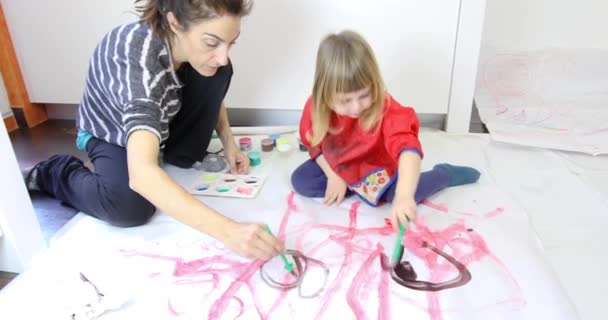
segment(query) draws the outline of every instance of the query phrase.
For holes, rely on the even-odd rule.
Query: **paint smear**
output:
[[[210,185],[208,184],[202,184],[198,186],[195,189],[198,191],[204,191],[208,189],[209,189]]]
[[[203,181],[209,182],[213,182],[219,179],[218,178],[217,176],[210,175],[212,176],[207,176],[203,177]]]
[[[504,212],[504,208],[500,207],[492,211],[485,213],[484,217],[487,218],[491,218],[499,215],[503,213]]]
[[[434,282],[419,280],[417,274],[409,261],[403,261],[397,264],[391,273],[391,278],[400,285],[414,290],[429,291],[438,291],[451,288],[455,288],[466,284],[470,281],[472,277],[465,265],[446,253],[441,251],[433,246],[426,242],[422,242],[421,248],[427,248],[443,258],[454,267],[458,270],[459,274],[453,279],[446,281],[438,282]],[[403,247],[401,251],[399,260],[400,262],[403,255]],[[436,259],[435,257],[431,257],[431,259]]]
[[[445,204],[441,203],[434,203],[426,199],[421,202],[422,204],[439,211],[446,213],[450,210],[448,208]]]
[[[407,291],[394,297],[401,299],[397,303],[407,303],[418,307],[427,312],[431,320],[444,319],[441,301],[443,290],[466,285],[472,278],[467,266],[480,261],[488,259],[498,265],[514,291],[508,301],[516,303],[520,308],[526,304],[521,289],[504,264],[492,254],[482,237],[462,221],[457,222],[439,230],[433,230],[415,220],[405,235],[403,249],[424,263],[415,267],[404,259],[397,265],[390,265],[382,245],[369,240],[370,236],[393,237],[394,231],[388,223],[382,226],[362,227],[357,224],[359,202],[352,203],[349,213],[349,223],[345,225],[321,224],[310,222],[289,227],[293,215],[301,214],[294,201],[295,193],[291,192],[287,199],[287,205],[276,236],[283,242],[288,234],[295,240],[296,249],[309,257],[314,256],[318,250],[332,244],[342,247],[344,254],[342,260],[331,265],[333,277],[316,303],[314,319],[322,318],[335,300],[346,298],[350,311],[358,319],[377,319],[388,320],[397,318],[391,311],[391,294],[402,285],[409,289],[426,291],[427,303],[421,303],[405,296]],[[201,251],[201,257],[193,260],[128,250],[120,250],[125,257],[140,256],[168,262],[174,265],[170,276],[174,278],[174,285],[189,285],[207,282],[212,286],[210,292],[219,293],[209,310],[206,319],[224,319],[227,311],[235,307],[239,317],[248,309],[257,314],[256,319],[269,320],[277,318],[275,313],[281,307],[295,311],[287,297],[288,290],[279,290],[276,296],[259,298],[256,273],[265,265],[263,260],[244,261],[234,258],[234,254],[226,252],[216,255]],[[187,312],[173,306],[170,295],[167,302],[169,315],[179,316]],[[310,231],[322,231],[330,233],[327,237],[311,239]],[[378,309],[373,311],[366,307],[371,299],[377,299]],[[247,295],[253,298],[253,305],[244,305],[241,295]],[[421,280],[418,274],[422,271],[429,273],[428,279]],[[220,286],[221,280],[230,280],[228,287]],[[272,302],[270,308],[261,301]],[[372,298],[372,292],[377,296]]]
[[[236,188],[236,192],[242,194],[246,195],[250,195],[253,194],[254,190],[253,188],[244,186],[243,186]]]
[[[216,188],[216,192],[217,191],[221,193],[224,193],[230,191],[231,188],[228,186],[219,186]]]

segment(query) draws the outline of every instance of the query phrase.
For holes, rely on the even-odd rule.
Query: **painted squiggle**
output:
[[[327,282],[330,270],[323,262],[306,256],[299,252],[294,250],[287,250],[286,255],[291,256],[295,264],[295,269],[292,274],[283,275],[283,278],[288,278],[281,281],[275,280],[265,268],[266,263],[262,265],[260,269],[260,274],[261,278],[268,286],[285,291],[297,288],[299,297],[304,298],[315,298],[324,290]],[[322,284],[319,289],[310,294],[303,294],[301,286],[308,270],[309,265],[313,263],[324,270],[324,275]]]
[[[416,290],[427,291],[438,291],[462,286],[468,283],[472,277],[466,266],[449,255],[439,250],[426,242],[423,242],[422,246],[436,253],[454,266],[458,270],[459,274],[453,279],[438,283],[420,280],[417,279],[417,275],[411,263],[407,261],[400,262],[392,269],[391,276],[395,282],[405,287]],[[401,251],[400,260],[403,254],[403,248]]]
[[[287,206],[283,215],[277,235],[282,240],[288,238],[301,256],[319,258],[331,269],[333,278],[329,278],[327,288],[315,300],[316,310],[308,310],[315,319],[328,318],[327,310],[339,302],[345,303],[356,319],[391,319],[391,302],[398,301],[427,312],[430,319],[442,319],[442,309],[439,298],[442,291],[462,284],[467,274],[461,274],[460,279],[453,278],[454,270],[488,258],[501,266],[508,276],[507,268],[492,255],[481,237],[461,221],[440,230],[432,230],[416,221],[407,231],[404,244],[408,256],[417,257],[423,265],[416,265],[416,269],[425,268],[429,275],[429,279],[420,280],[410,274],[402,274],[404,279],[417,281],[411,286],[443,286],[436,290],[428,291],[426,302],[412,299],[408,293],[409,288],[394,286],[399,283],[391,276],[395,272],[389,264],[382,245],[375,240],[383,237],[393,239],[394,235],[391,225],[358,228],[358,212],[361,204],[357,201],[350,206],[348,225],[320,224],[310,222],[297,225],[289,225],[293,216],[300,213],[292,193],[287,198]],[[199,295],[201,302],[207,300],[213,292],[214,299],[206,317],[212,319],[224,318],[228,310],[238,318],[251,318],[251,311],[255,312],[257,319],[265,320],[278,317],[279,312],[295,312],[290,301],[291,297],[299,298],[286,288],[277,288],[277,295],[273,297],[259,295],[260,283],[255,275],[263,269],[264,261],[243,261],[226,252],[190,261],[179,258],[140,252],[124,249],[123,256],[139,256],[174,264],[173,276],[175,285],[204,285],[210,288],[208,293]],[[168,297],[169,314],[177,317],[184,315],[184,311],[177,308],[176,300]],[[218,247],[213,243],[203,245],[195,243],[183,246],[200,248],[202,255]],[[275,274],[273,279],[280,285],[284,279]],[[378,308],[368,308],[371,302],[377,303]],[[524,300],[519,296],[513,296],[514,301]],[[331,250],[321,250],[331,245]],[[247,296],[254,302],[246,301]],[[231,279],[227,285],[225,279]]]

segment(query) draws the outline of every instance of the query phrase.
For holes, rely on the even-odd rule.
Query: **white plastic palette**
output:
[[[197,195],[210,196],[232,197],[247,198],[252,198],[256,197],[264,182],[266,176],[258,175],[236,175],[221,173],[203,173],[190,187],[190,193]]]

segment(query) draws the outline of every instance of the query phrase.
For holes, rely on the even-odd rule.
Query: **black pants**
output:
[[[89,170],[80,159],[70,155],[56,155],[39,164],[37,179],[41,190],[82,212],[116,226],[127,227],[142,225],[152,217],[156,209],[152,204],[129,187],[126,149],[92,137],[87,144],[87,152],[94,166],[94,172]],[[199,74],[188,64],[184,64],[178,72],[179,79],[183,82],[181,108],[170,124],[170,135],[164,147],[164,161],[180,167],[191,167],[193,163],[204,159],[213,131],[217,124],[221,104],[229,87],[232,74],[231,64],[219,69],[213,77],[204,77]]]

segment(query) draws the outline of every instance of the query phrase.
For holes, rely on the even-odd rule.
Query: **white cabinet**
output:
[[[481,32],[485,0],[293,0],[256,0],[252,14],[243,21],[241,36],[231,55],[236,72],[226,101],[230,107],[273,109],[300,109],[311,90],[317,45],[325,34],[346,29],[353,29],[363,34],[375,50],[388,89],[401,103],[413,106],[420,113],[443,114],[463,109],[465,116],[471,111],[472,91],[461,93],[458,99],[465,102],[451,101],[453,79],[474,83],[474,79],[454,75],[455,57],[459,57],[458,65],[468,73],[470,68],[477,69],[477,53],[457,55],[459,42],[473,39],[473,49],[479,46],[478,36]],[[56,0],[52,1],[32,0],[2,0],[9,26],[31,100],[42,103],[78,103],[82,94],[89,57],[100,38],[115,25],[135,19],[132,0]],[[468,13],[468,27],[462,30],[460,17]]]

